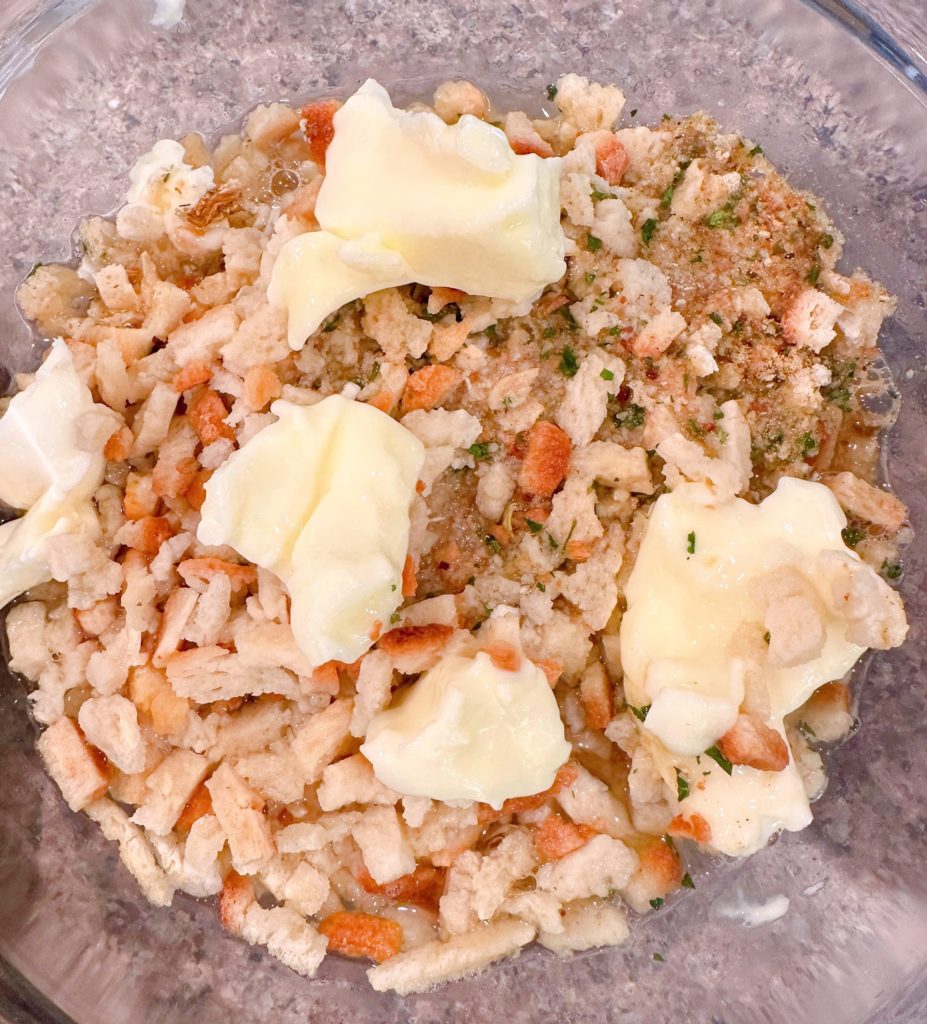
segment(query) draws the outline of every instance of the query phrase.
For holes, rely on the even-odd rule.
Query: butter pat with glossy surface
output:
[[[729,855],[746,855],[760,848],[780,829],[800,830],[812,821],[809,801],[793,758],[782,772],[767,772],[736,764],[728,776],[705,752],[734,724],[745,696],[745,671],[759,671],[768,697],[768,726],[783,734],[783,717],[802,705],[821,684],[842,678],[866,649],[847,640],[847,624],[834,604],[828,575],[820,561],[825,551],[848,552],[840,534],[847,521],[832,492],[821,484],[784,478],[773,493],[757,506],[738,498],[709,507],[685,484],[656,501],[626,592],[628,608],[621,625],[621,652],[627,703],[649,709],[640,728],[665,782],[675,790],[677,768],[689,780],[690,793],[680,804],[681,814],[700,814],[711,827],[711,847]],[[784,567],[799,573],[817,596],[824,632],[820,652],[802,663],[786,667],[748,665],[743,628],[762,636],[765,610],[755,601],[755,582]]]
[[[269,291],[272,302],[290,313],[289,344],[297,350],[326,317],[346,302],[380,289],[410,283],[457,288],[472,294],[518,301],[529,299],[565,273],[563,232],[560,226],[559,159],[514,154],[501,130],[467,114],[451,126],[431,112],[406,112],[394,108],[385,89],[370,79],[334,115],[334,137],[326,153],[326,172],[314,210],[323,236],[307,244],[305,235],[288,241],[277,258]]]
[[[85,531],[96,533],[99,528],[90,498],[103,479],[105,460],[101,451],[105,438],[93,438],[94,431],[87,431],[89,441],[82,442],[80,430],[85,418],[101,414],[112,418],[111,412],[95,404],[88,388],[80,380],[65,342],[58,339],[28,387],[13,398],[0,422],[0,500],[16,508],[28,510],[22,517],[0,525],[0,608],[33,586],[53,579],[46,548],[49,537]]]
[[[451,653],[407,689],[391,707],[374,717],[361,750],[373,765],[377,778],[396,792],[440,800],[470,800],[484,802],[498,810],[506,799],[539,793],[551,786],[557,770],[571,755],[555,698],[542,670],[522,655],[517,671],[498,668],[484,651],[470,657]]]
[[[353,662],[371,646],[375,635],[402,601],[402,571],[408,549],[410,507],[424,459],[424,445],[409,431],[379,410],[335,395],[309,408],[278,400],[270,409],[279,418],[231,456],[208,481],[198,537],[206,545],[228,544],[250,561],[277,573],[291,592],[291,623],[296,641],[314,667],[331,660]]]

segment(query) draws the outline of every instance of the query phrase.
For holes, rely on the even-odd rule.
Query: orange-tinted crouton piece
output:
[[[205,446],[221,438],[234,440],[235,434],[231,427],[225,422],[228,412],[220,396],[216,391],[204,387],[193,394],[188,404],[187,413],[188,420],[200,442]]]
[[[533,426],[529,435],[528,446],[519,476],[519,484],[522,490],[532,495],[549,496],[560,486],[568,472],[572,447],[571,441],[564,431],[549,421],[539,421]]]
[[[319,931],[328,938],[328,952],[337,952],[350,957],[369,958],[379,963],[397,954],[402,947],[403,935],[401,926],[394,920],[358,912],[338,911],[323,919],[319,926]]]
[[[301,110],[301,127],[309,145],[312,160],[320,167],[324,169],[326,151],[334,136],[333,117],[342,104],[338,101],[332,100],[312,102]]]
[[[461,374],[451,367],[441,364],[435,364],[422,367],[409,376],[402,398],[401,405],[403,412],[409,412],[415,410],[431,410],[443,404],[449,395],[461,380]]]
[[[789,764],[789,750],[785,739],[776,731],[767,725],[754,713],[740,713],[732,728],[718,741],[718,748],[727,760],[734,764],[749,766],[758,770],[777,772],[783,770]]]

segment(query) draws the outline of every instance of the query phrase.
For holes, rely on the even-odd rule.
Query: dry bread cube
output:
[[[619,840],[606,835],[596,835],[573,852],[560,859],[541,866],[536,875],[538,890],[551,892],[563,903],[594,896],[604,897],[627,886],[638,864],[638,858],[632,849]]]
[[[625,807],[612,793],[608,786],[578,764],[576,778],[557,793],[557,800],[568,816],[575,822],[587,825],[616,839],[632,837],[633,833]]]
[[[198,897],[204,897],[217,894],[222,888],[222,877],[218,858],[225,845],[227,837],[215,814],[207,814],[197,819],[191,827],[183,848],[183,862],[180,880],[180,887],[189,894]]]
[[[236,870],[243,874],[249,874],[261,868],[275,854],[275,846],[264,810],[264,801],[260,794],[243,780],[228,763],[222,763],[205,784],[210,793],[215,814],[227,837],[233,864]]]
[[[488,921],[495,915],[516,881],[531,874],[537,864],[537,856],[527,831],[519,830],[507,834],[494,850],[483,856],[469,849],[456,858],[449,870],[444,893],[440,901],[440,924],[450,934],[461,934],[471,929],[479,921]]]
[[[49,661],[49,650],[45,639],[46,621],[46,606],[40,601],[27,601],[10,608],[6,618],[6,629],[10,655],[9,667],[12,671],[21,673],[31,680],[36,680]]]
[[[116,694],[105,697],[91,697],[81,705],[78,715],[78,722],[87,740],[105,754],[109,761],[126,774],[138,773],[144,769],[146,761],[146,745],[138,724],[137,712],[134,704],[121,695]]]
[[[407,355],[417,358],[421,357],[427,349],[432,332],[432,326],[428,321],[417,317],[409,311],[402,295],[393,288],[369,294],[363,301],[364,313],[362,324],[364,332],[380,345],[388,360],[395,363],[402,363]]]
[[[275,835],[277,847],[281,854],[316,852],[348,836],[354,827],[360,820],[360,812],[344,812],[333,814],[325,814],[312,822],[298,822],[280,829]]]
[[[483,91],[468,80],[445,82],[434,91],[433,106],[435,113],[447,123],[452,124],[465,114],[484,119],[489,109],[489,102]]]
[[[244,915],[240,934],[243,939],[252,944],[265,946],[270,954],[300,975],[309,978],[313,976],[324,958],[328,940],[321,935],[296,911],[287,907],[277,907],[265,910],[256,902],[250,905]]]
[[[79,811],[103,795],[108,787],[108,778],[86,743],[78,727],[71,719],[62,717],[44,731],[37,741],[37,748],[49,774],[57,784],[72,811]]]
[[[362,754],[357,754],[328,765],[322,772],[322,780],[316,791],[319,805],[323,811],[333,811],[354,803],[392,806],[398,801],[399,795],[384,785],[375,777],[372,766]]]
[[[209,364],[215,360],[221,348],[231,340],[237,329],[240,321],[237,313],[231,305],[224,305],[210,310],[197,320],[182,325],[173,331],[168,340],[167,348],[179,368],[192,363],[202,363]]]
[[[377,884],[384,884],[414,871],[416,864],[415,859],[404,836],[395,807],[375,807],[365,810],[352,829],[352,835],[361,852],[366,869]]]
[[[134,442],[131,453],[133,459],[151,453],[167,438],[172,419],[178,403],[179,396],[172,386],[164,383],[157,383],[136,414],[133,423]]]
[[[640,447],[626,448],[614,442],[595,441],[573,451],[571,466],[573,473],[580,478],[614,487],[620,487],[632,493],[649,494],[653,492],[653,484],[646,450]]]
[[[538,935],[538,942],[562,956],[570,955],[574,952],[605,946],[619,945],[627,938],[629,931],[626,914],[616,902],[602,903],[591,901],[581,901],[566,908],[561,920],[561,929],[553,932],[541,930]]]
[[[617,86],[592,83],[587,79],[574,73],[570,73],[557,80],[555,101],[565,120],[575,127],[577,131],[584,132],[613,128],[621,114],[625,104],[624,94]]]
[[[845,511],[854,516],[874,524],[892,534],[896,533],[906,522],[908,514],[906,506],[894,495],[848,472],[826,474],[821,480],[830,488]]]
[[[221,646],[195,648],[170,655],[166,660],[167,675],[172,687],[179,696],[187,697],[200,704],[246,696],[258,696],[264,694],[278,694],[295,700],[300,694],[298,681],[293,674],[281,668],[249,666],[240,655],[231,653]]]
[[[148,795],[143,803],[132,816],[132,821],[156,835],[166,835],[171,831],[184,808],[196,789],[203,782],[211,763],[204,757],[189,750],[173,749],[147,778]]]
[[[724,402],[719,410],[724,414],[721,423],[728,436],[717,458],[709,457],[698,444],[679,433],[672,434],[657,444],[657,452],[667,462],[664,471],[668,485],[672,488],[685,481],[700,482],[705,485],[707,502],[723,502],[739,494],[747,488],[752,475],[750,429],[736,401]]]
[[[208,755],[211,760],[218,761],[227,756],[242,756],[261,751],[279,739],[291,720],[291,711],[283,704],[271,697],[248,703],[232,716],[216,717],[216,734],[208,749]]]
[[[562,930],[562,910],[560,902],[553,894],[539,891],[517,893],[505,899],[500,906],[501,913],[517,917],[533,926],[540,932],[555,933]]]
[[[305,916],[312,916],[318,913],[328,897],[330,890],[330,882],[325,874],[306,860],[301,860],[289,875],[284,886],[282,896],[288,906]]]
[[[831,588],[832,610],[848,622],[847,640],[860,646],[884,650],[899,646],[907,636],[908,626],[904,608],[900,597],[872,568],[848,553],[837,551],[823,551],[819,557],[819,565]]]
[[[844,309],[841,305],[824,293],[815,288],[806,288],[795,297],[782,318],[783,336],[788,343],[805,348],[817,353],[833,341],[836,334],[835,326]]]
[[[319,781],[324,768],[336,758],[350,739],[350,724],[353,712],[353,701],[345,699],[335,701],[325,709],[310,717],[294,731],[292,749],[301,766],[306,784],[313,784]]]
[[[145,897],[156,906],[169,906],[173,900],[174,886],[159,866],[151,845],[140,828],[133,824],[123,810],[112,801],[105,798],[91,803],[84,808],[88,816],[99,825],[105,838],[118,843],[120,859],[137,881]]]
[[[286,804],[302,799],[305,785],[300,764],[292,753],[288,742],[281,740],[271,745],[268,749],[237,758],[234,763],[235,770],[257,790],[270,799]]]
[[[299,129],[299,114],[288,105],[281,103],[272,103],[268,105],[260,105],[254,109],[248,117],[245,126],[245,133],[259,149],[266,149],[284,140]]]
[[[608,393],[616,392],[624,378],[625,368],[623,363],[615,358],[608,358],[597,350],[593,350],[582,361],[578,371],[568,382],[565,395],[555,414],[556,423],[567,433],[574,446],[582,446],[590,443],[601,426],[607,413]]]
[[[436,985],[473,974],[497,960],[516,954],[535,937],[536,929],[526,922],[512,918],[502,917],[489,924],[481,926],[466,934],[453,937],[446,942],[438,941],[430,942],[392,957],[367,972],[368,981],[376,991],[394,991],[401,995],[424,991]]]

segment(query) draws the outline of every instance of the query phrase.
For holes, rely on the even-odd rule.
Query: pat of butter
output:
[[[754,600],[751,584],[782,566],[797,571],[818,596],[824,631],[820,652],[802,663],[786,667],[762,666],[762,679],[769,696],[769,726],[783,732],[783,717],[802,705],[821,684],[844,677],[865,649],[847,640],[847,624],[833,604],[829,576],[819,565],[824,551],[848,552],[840,534],[847,521],[832,492],[822,484],[783,478],[774,493],[757,506],[738,498],[713,506],[705,506],[687,484],[657,499],[626,592],[628,608],[621,625],[621,651],[626,699],[632,707],[650,707],[642,727],[655,760],[668,783],[674,787],[676,766],[691,783],[682,811],[700,813],[712,828],[711,845],[720,852],[741,856],[759,848],[780,828],[798,830],[812,820],[808,800],[794,761],[778,774],[736,765],[730,777],[702,753],[733,725],[745,696],[742,630],[745,624],[762,633],[765,612]]]
[[[125,200],[128,205],[145,205],[153,212],[161,215],[173,212],[180,206],[195,205],[214,185],[213,167],[207,165],[196,169],[185,162],[185,151],[183,145],[176,141],[167,139],[158,141],[149,152],[138,159],[130,171],[130,187]]]
[[[0,526],[0,607],[33,586],[53,579],[45,547],[50,536],[81,531],[97,532],[98,524],[89,499],[103,479],[105,461],[102,453],[103,437],[85,447],[80,441],[79,429],[84,416],[111,413],[96,405],[88,388],[81,382],[66,344],[58,339],[27,389],[13,397],[0,423],[0,500],[16,508],[27,510],[25,515]]]
[[[277,400],[271,408],[278,420],[258,433],[216,471],[207,484],[198,537],[206,545],[228,544],[247,559],[278,574],[291,592],[291,624],[297,642],[314,667],[334,659],[351,663],[372,646],[373,638],[402,600],[402,571],[408,550],[411,504],[424,459],[424,445],[409,431],[378,409],[336,395],[308,408]]]
[[[103,480],[104,460],[101,451],[85,451],[79,447],[77,435],[79,417],[95,408],[92,396],[77,374],[67,345],[60,339],[53,343],[51,351],[27,388],[13,397],[0,422],[0,500],[17,509],[29,509],[47,491],[56,485],[63,492],[71,491],[90,481],[90,492]]]
[[[481,801],[499,809],[506,799],[538,793],[550,787],[558,769],[571,754],[555,698],[543,672],[523,655],[517,671],[497,668],[484,651],[470,657],[450,653],[401,694],[393,705],[373,718],[360,751],[372,762],[377,779],[397,792],[436,799]]]
[[[467,114],[451,127],[433,113],[396,110],[382,86],[370,79],[335,113],[334,137],[326,152],[326,171],[314,212],[322,230],[289,241],[277,257],[268,294],[272,303],[289,311],[289,345],[298,350],[323,319],[345,303],[380,289],[412,282],[457,288],[472,294],[518,301],[529,299],[565,273],[563,232],[560,226],[559,159],[514,154],[501,130]]]

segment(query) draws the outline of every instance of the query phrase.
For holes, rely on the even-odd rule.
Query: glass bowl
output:
[[[258,102],[351,91],[371,74],[408,102],[447,78],[464,75],[486,86],[500,104],[542,105],[545,84],[569,69],[622,85],[641,122],[702,108],[753,139],[800,185],[820,193],[848,238],[844,267],[864,266],[900,297],[882,340],[903,400],[901,415],[885,449],[885,472],[911,507],[914,529],[927,536],[925,319],[927,172],[927,38],[921,0],[856,8],[837,2],[690,0],[686,2],[538,0],[531,4],[485,0],[188,0],[182,22],[166,28],[173,0],[5,0],[0,17],[0,212],[0,359],[5,374],[34,367],[40,349],[13,306],[14,288],[36,262],[70,257],[73,228],[82,214],[111,210],[125,192],[127,169],[154,140],[194,129],[217,134]],[[149,907],[94,825],[67,810],[39,763],[22,688],[9,677],[0,689],[0,1012],[7,1022],[72,1021],[81,1024],[311,1020],[402,1022],[473,1021],[652,1022],[889,1024],[927,1017],[927,821],[921,723],[927,688],[925,548],[917,542],[907,551],[902,587],[912,624],[904,649],[874,659],[860,694],[861,730],[831,756],[832,781],[805,833],[789,834],[745,864],[696,874],[697,890],[636,925],[627,946],[563,961],[534,950],[481,976],[405,1000],[369,991],[359,964],[329,957],[313,982],[222,932],[211,905],[179,896],[169,912]],[[747,931],[739,911],[780,895],[790,899],[788,914]]]

